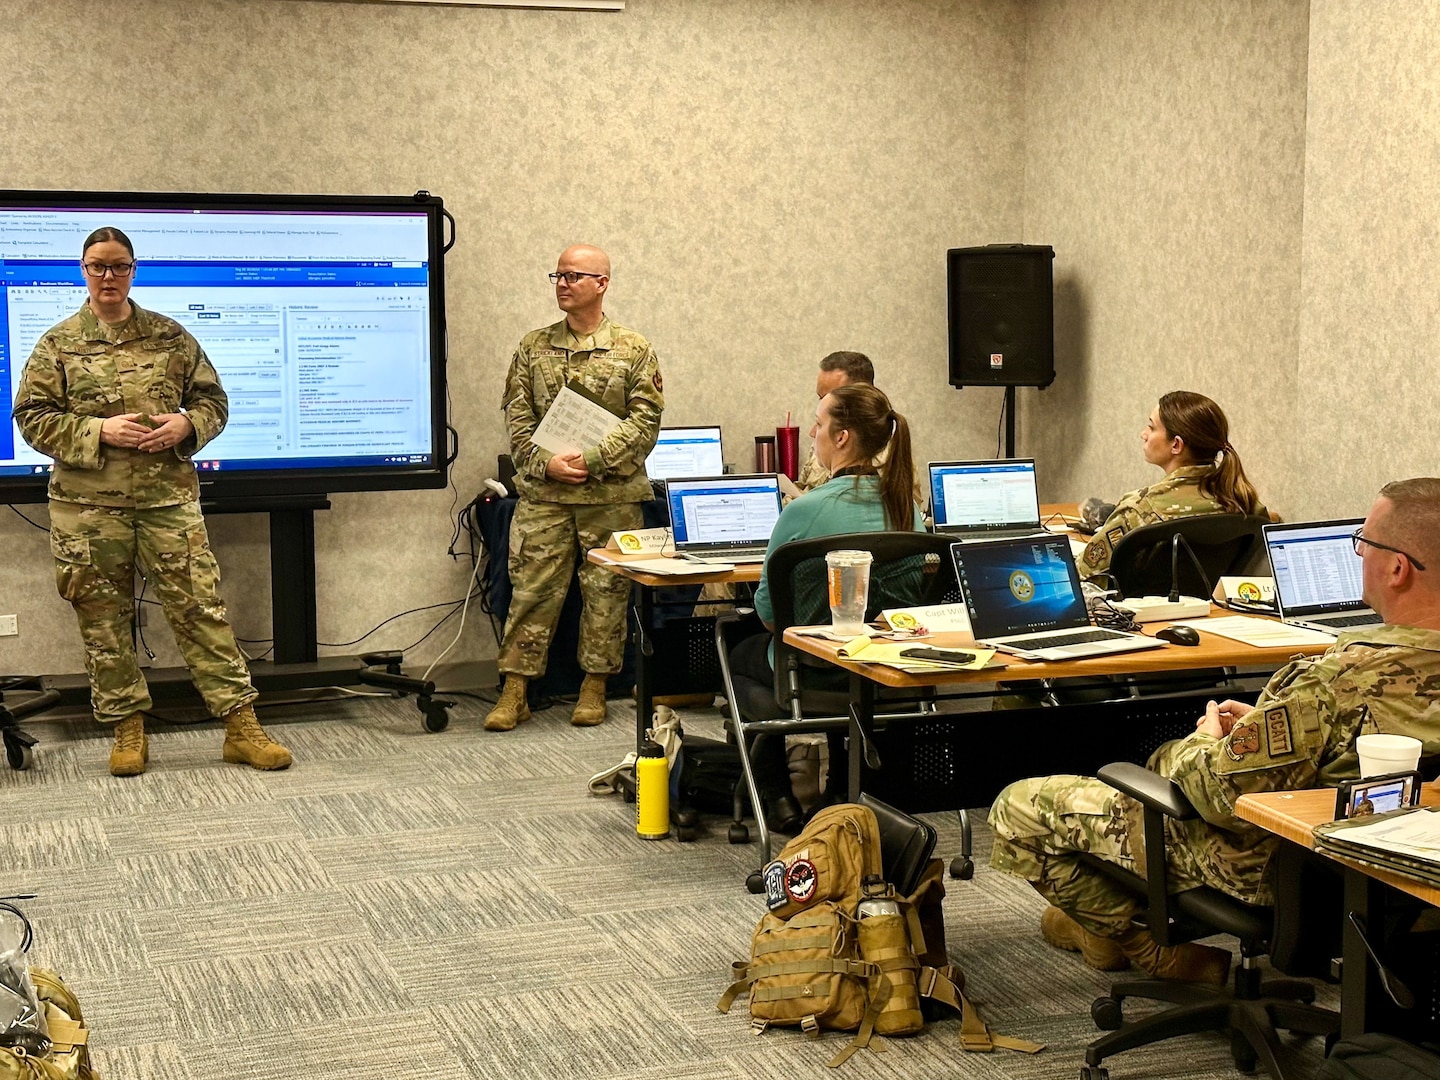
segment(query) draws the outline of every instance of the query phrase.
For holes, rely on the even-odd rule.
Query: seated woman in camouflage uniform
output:
[[[1219,406],[1206,396],[1187,391],[1174,391],[1161,397],[1140,435],[1145,459],[1165,472],[1164,480],[1124,495],[1084,551],[1078,563],[1081,576],[1102,579],[1109,569],[1113,548],[1126,533],[1138,527],[1184,516],[1226,513],[1263,516],[1268,513],[1247,478],[1238,454],[1228,439],[1228,421]]]
[[[116,727],[109,772],[120,777],[143,773],[149,756],[142,715],[153,704],[131,638],[134,578],[137,562],[158,595],[195,685],[211,713],[226,720],[223,759],[261,769],[281,769],[292,763],[289,751],[269,739],[256,720],[253,704],[257,697],[218,592],[219,574],[202,517],[193,456],[226,426],[229,401],[205,352],[180,324],[128,300],[136,265],[133,245],[123,231],[107,227],[94,231],[83,243],[81,262],[89,298],[79,311],[40,336],[17,389],[13,415],[26,442],[55,461],[49,485],[51,540],[59,592],[75,609],[83,641],[94,717]]]

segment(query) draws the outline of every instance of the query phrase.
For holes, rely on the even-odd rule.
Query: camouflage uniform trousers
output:
[[[545,673],[550,645],[578,556],[582,608],[577,655],[580,666],[586,673],[611,674],[622,670],[627,612],[630,581],[584,559],[586,551],[606,544],[612,532],[639,528],[643,520],[639,503],[600,504],[596,505],[537,502],[521,497],[511,524],[509,570],[514,591],[497,664],[501,673],[537,677]]]
[[[1141,907],[1127,891],[1081,861],[1080,853],[1089,853],[1143,876],[1143,844],[1137,827],[1134,851],[1119,792],[1093,777],[1061,775],[1023,780],[1008,786],[993,802],[988,820],[995,833],[991,862],[992,868],[1026,879],[1043,896],[1091,932],[1110,938],[1124,934]]]
[[[219,575],[198,502],[151,508],[120,508],[51,501],[50,506],[52,551],[59,594],[73,605],[80,625],[95,719],[113,724],[153,705],[136,657],[132,633],[134,575],[137,561],[159,599],[195,685],[212,715],[219,716],[258,698],[229,623],[219,591]]]

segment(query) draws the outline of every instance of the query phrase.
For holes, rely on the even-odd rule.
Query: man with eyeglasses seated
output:
[[[1326,654],[1289,663],[1271,678],[1254,707],[1232,701],[1210,702],[1192,734],[1161,746],[1147,764],[1179,785],[1201,816],[1168,825],[1167,854],[1174,891],[1207,885],[1249,903],[1271,902],[1266,871],[1279,840],[1235,815],[1235,801],[1244,793],[1333,785],[1359,776],[1356,736],[1378,732],[1412,736],[1422,741],[1422,762],[1440,753],[1440,478],[1419,478],[1391,483],[1381,490],[1355,540],[1362,560],[1363,597],[1385,623],[1342,633]],[[1087,963],[1102,970],[1122,970],[1132,962],[1156,977],[1224,984],[1231,953],[1194,943],[1162,948],[1133,920],[1139,906],[1128,893],[1079,859],[1087,852],[1143,874],[1142,812],[1139,804],[1092,777],[1055,776],[1021,781],[1006,788],[991,807],[990,822],[996,833],[991,866],[1025,879],[1053,905],[1042,914],[1041,933],[1051,945],[1080,953]]]
[[[585,561],[585,551],[605,545],[613,532],[642,526],[641,503],[653,497],[644,462],[657,440],[664,403],[658,357],[641,334],[612,322],[602,308],[612,269],[606,252],[588,245],[574,245],[561,254],[551,279],[564,320],[525,335],[511,360],[503,400],[520,499],[511,525],[509,570],[514,590],[497,663],[505,681],[499,701],[484,721],[486,730],[505,731],[528,719],[527,683],[545,672],[550,645],[577,558],[583,606],[577,651],[580,667],[586,672],[571,720],[577,726],[599,725],[606,718],[606,677],[622,668],[629,581]],[[536,445],[531,438],[562,387],[576,382],[622,420],[596,444],[577,452],[557,454]]]
[[[865,354],[851,351],[835,351],[821,359],[816,384],[816,399],[823,399],[827,394],[841,386],[855,384],[874,385],[874,370],[872,362]],[[803,493],[822,486],[831,479],[830,472],[819,461],[813,443],[810,453],[795,480],[795,486]],[[876,467],[884,464],[885,451],[882,451]]]

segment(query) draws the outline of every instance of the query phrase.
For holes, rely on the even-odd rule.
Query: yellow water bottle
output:
[[[654,741],[647,741],[639,752],[635,767],[637,823],[637,834],[641,839],[658,840],[667,838],[670,832],[669,807],[669,771],[664,749]]]

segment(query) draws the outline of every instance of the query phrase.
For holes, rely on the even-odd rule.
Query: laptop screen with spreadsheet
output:
[[[719,426],[667,427],[661,429],[655,446],[646,459],[647,476],[653,481],[662,481],[680,477],[698,477],[718,475],[724,470],[721,430]]]
[[[1363,561],[1355,552],[1351,536],[1364,520],[1359,518],[1332,521],[1265,525],[1264,534],[1281,615],[1286,618],[1363,609]]]
[[[929,465],[931,497],[936,531],[962,531],[979,537],[991,532],[1012,532],[1041,529],[1034,461],[1029,459],[993,460],[933,463]]]
[[[676,552],[680,553],[697,548],[765,547],[782,508],[777,474],[759,474],[677,479],[667,481],[666,488]]]

